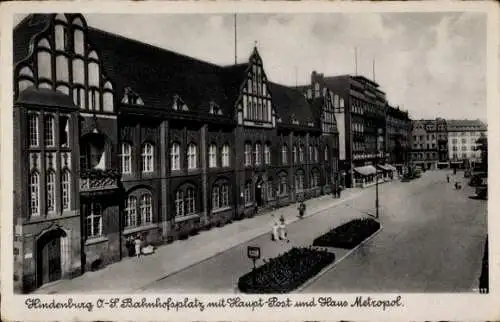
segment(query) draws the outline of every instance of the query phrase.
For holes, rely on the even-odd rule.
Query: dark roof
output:
[[[447,127],[448,131],[466,131],[470,130],[475,131],[484,131],[488,130],[486,124],[479,120],[469,120],[463,119],[465,120],[447,120]]]
[[[13,34],[13,58],[14,64],[24,59],[28,56],[29,52],[30,44],[30,40],[38,33],[47,28],[51,18],[51,14],[32,14],[27,16],[22,20],[14,27]]]
[[[16,102],[19,103],[30,104],[34,104],[48,106],[66,107],[67,108],[77,109],[78,107],[75,106],[71,97],[61,92],[50,89],[30,87],[20,93]]]
[[[279,117],[282,121],[282,123],[289,124],[293,124],[294,119],[305,125],[304,123],[316,122],[315,118],[310,105],[301,91],[297,89],[274,83],[268,82],[270,92],[272,96],[273,104],[277,111]]]
[[[242,83],[246,66],[240,65],[229,67],[222,67],[147,44],[93,28],[88,29],[90,41],[100,53],[103,66],[108,76],[114,83],[118,97],[123,97],[125,87],[129,87],[141,97],[145,105],[158,108],[169,108],[173,103],[174,96],[178,95],[190,109],[205,114],[209,109],[209,102],[213,101],[222,107],[224,114],[229,116],[233,114],[235,97],[238,93],[237,89]]]

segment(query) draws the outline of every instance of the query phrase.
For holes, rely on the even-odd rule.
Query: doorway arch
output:
[[[57,228],[46,232],[37,239],[36,246],[37,251],[36,254],[37,258],[36,265],[36,278],[37,288],[44,284],[52,282],[61,279],[63,275],[63,257],[62,259],[63,250],[62,239],[68,236],[62,228]]]

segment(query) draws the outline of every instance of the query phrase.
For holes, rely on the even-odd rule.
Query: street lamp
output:
[[[379,162],[380,154],[380,139],[382,135],[382,130],[380,127],[377,132],[378,136],[377,137],[377,148],[375,161],[376,175],[376,196],[375,201],[376,213],[375,218],[379,219],[379,181],[378,168],[377,166]]]

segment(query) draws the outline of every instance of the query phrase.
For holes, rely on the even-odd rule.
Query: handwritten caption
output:
[[[324,308],[370,308],[385,311],[389,309],[396,308],[404,306],[401,296],[395,296],[391,298],[379,298],[364,296],[356,296],[351,299],[347,299],[328,297],[315,297],[296,299],[285,297],[270,296],[248,299],[240,297],[223,297],[208,301],[200,299],[196,297],[185,297],[181,299],[170,297],[163,298],[159,297],[145,298],[147,297],[123,297],[101,298],[91,301],[80,301],[76,299],[70,298],[63,300],[43,300],[39,298],[27,298],[25,301],[26,308],[30,310],[86,310],[90,312],[95,310],[110,309],[160,309],[169,311],[196,310],[201,312],[212,309],[249,309],[253,311],[261,309],[315,308],[319,307]]]

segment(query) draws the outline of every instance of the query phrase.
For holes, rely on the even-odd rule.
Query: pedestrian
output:
[[[274,224],[272,228],[272,234],[271,238],[273,241],[277,241],[280,237],[279,236],[279,226],[277,222],[274,222]]]
[[[279,228],[279,239],[282,240],[287,240],[287,235],[285,222],[284,221],[280,223]]]
[[[299,215],[298,217],[301,218],[303,218],[304,214],[305,214],[306,206],[304,202],[302,200],[298,207]]]
[[[338,187],[338,198],[342,197],[341,196],[341,193],[343,188],[340,184]]]
[[[450,181],[450,177],[448,173],[446,177],[448,184]]]
[[[139,258],[141,254],[141,249],[142,241],[139,234],[137,234],[135,239],[134,241],[135,249],[135,253],[137,258]]]

